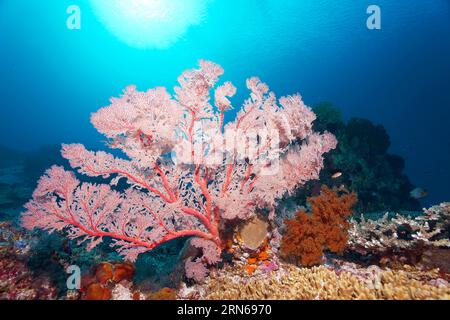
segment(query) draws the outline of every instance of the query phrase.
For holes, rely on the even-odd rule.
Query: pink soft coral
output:
[[[29,229],[40,228],[50,232],[66,230],[69,238],[89,241],[88,249],[94,247],[105,237],[114,238],[113,245],[126,259],[135,260],[138,255],[175,238],[188,236],[200,239],[192,243],[202,248],[205,256],[189,263],[190,275],[197,277],[205,273],[199,266],[200,261],[212,264],[218,261],[221,245],[219,230],[228,220],[247,219],[253,215],[256,207],[268,207],[273,212],[274,201],[311,179],[317,179],[323,164],[323,154],[336,146],[336,139],[330,133],[320,134],[311,131],[315,115],[302,101],[299,95],[281,98],[279,106],[274,93],[269,91],[268,85],[253,77],[246,82],[251,94],[233,122],[224,124],[223,113],[232,108],[230,99],[237,90],[229,81],[215,90],[215,106],[210,105],[210,92],[224,71],[221,67],[211,62],[201,60],[199,69],[185,71],[179,78],[180,86],[175,88],[175,98],[163,87],[140,92],[133,86],[126,88],[122,97],[111,99],[111,105],[101,109],[92,115],[91,121],[96,128],[109,139],[109,146],[124,152],[130,159],[121,159],[103,151],[95,152],[89,151],[81,144],[63,145],[62,154],[78,172],[88,176],[108,178],[111,186],[104,184],[80,183],[74,174],[56,166],[49,169],[41,179],[23,216],[23,225]],[[121,193],[110,187],[125,179],[129,187]]]

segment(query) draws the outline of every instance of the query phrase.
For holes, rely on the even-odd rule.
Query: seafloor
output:
[[[404,160],[388,153],[389,137],[383,127],[364,119],[354,119],[344,122],[337,108],[326,102],[313,108],[316,114],[315,131],[331,131],[341,142],[325,161],[320,180],[308,183],[291,197],[280,202],[274,223],[277,228],[269,230],[265,221],[252,219],[229,230],[220,263],[212,267],[208,276],[195,282],[185,276],[184,262],[198,254],[186,239],[179,239],[145,253],[133,264],[125,262],[106,242],[89,252],[74,240],[67,240],[62,234],[37,231],[25,231],[20,225],[19,217],[42,172],[52,164],[67,165],[60,155],[58,146],[47,146],[30,154],[0,147],[0,222],[0,268],[0,299],[208,299],[450,299],[450,203],[443,203],[421,211],[418,199],[410,196],[410,190],[418,190],[403,172]],[[73,265],[81,267],[80,290],[67,290],[67,268]],[[327,221],[321,224],[314,219],[314,209],[317,216]]]
[[[69,291],[61,290],[61,283],[55,280],[55,265],[64,270],[70,263],[71,257],[51,252],[53,267],[46,272],[37,272],[32,262],[33,256],[31,249],[36,237],[14,227],[8,221],[0,224],[0,299],[132,299],[136,300],[159,299],[366,299],[450,299],[450,254],[448,237],[450,212],[450,203],[444,203],[426,210],[420,220],[399,216],[389,219],[385,217],[375,220],[352,220],[347,247],[342,255],[325,255],[319,266],[303,267],[278,259],[275,250],[266,247],[255,255],[243,251],[242,239],[234,239],[229,248],[228,263],[215,269],[205,280],[195,283],[182,277],[172,281],[170,286],[141,284],[137,281],[136,266],[130,263],[114,262],[102,262],[86,270],[83,274],[81,290]],[[409,234],[399,235],[407,229]],[[46,267],[41,266],[40,271],[45,271]],[[398,233],[393,236],[388,230]]]

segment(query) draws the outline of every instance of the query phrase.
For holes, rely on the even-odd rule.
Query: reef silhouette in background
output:
[[[344,122],[340,110],[330,103],[326,102],[314,106],[313,109],[317,116],[313,129],[319,132],[327,131],[333,133],[339,141],[337,148],[328,154],[325,167],[321,174],[321,182],[326,185],[335,186],[345,185],[349,190],[358,193],[358,203],[355,209],[361,213],[368,213],[388,210],[393,211],[403,210],[414,211],[421,211],[422,207],[417,199],[411,197],[410,193],[415,187],[404,173],[405,162],[403,158],[389,153],[390,139],[384,127],[380,125],[373,124],[370,120],[358,118],[351,118],[348,122]],[[337,177],[332,175],[337,172],[342,174]]]

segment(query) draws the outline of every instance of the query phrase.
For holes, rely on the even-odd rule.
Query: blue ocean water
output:
[[[198,59],[208,59],[221,64],[226,71],[223,79],[230,80],[238,87],[238,95],[232,100],[236,106],[246,96],[245,79],[256,74],[262,78],[279,96],[299,92],[309,105],[328,100],[341,109],[345,117],[363,117],[385,126],[391,138],[390,151],[406,158],[406,172],[414,184],[429,189],[429,197],[422,202],[426,205],[450,199],[450,0],[340,0],[232,0],[186,1],[199,6],[198,12],[188,10],[177,18],[185,22],[186,33],[178,30],[162,47],[136,47],[122,40],[127,37],[116,33],[123,23],[104,7],[103,17],[89,0],[0,0],[0,145],[22,150],[33,150],[42,145],[66,142],[81,142],[92,148],[101,147],[103,139],[89,123],[90,113],[107,104],[110,97],[118,95],[126,85],[135,84],[142,90],[156,86],[173,87],[179,74],[185,69],[195,67]],[[382,30],[368,30],[366,26],[366,9],[371,4],[380,5],[382,12]],[[81,30],[68,30],[66,8],[77,4],[81,10]]]

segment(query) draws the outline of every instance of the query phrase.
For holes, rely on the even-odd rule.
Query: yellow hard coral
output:
[[[417,272],[386,270],[380,270],[376,280],[362,278],[347,272],[338,273],[323,266],[308,268],[300,268],[284,264],[283,270],[278,273],[277,277],[265,278],[246,278],[242,272],[230,269],[218,276],[209,280],[206,285],[206,299],[279,299],[304,300],[323,299],[327,300],[380,299],[450,299],[450,289],[449,285],[433,286],[417,279],[424,277],[424,272]]]

